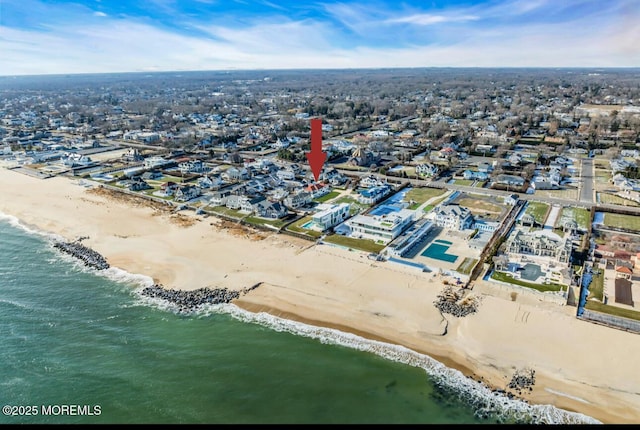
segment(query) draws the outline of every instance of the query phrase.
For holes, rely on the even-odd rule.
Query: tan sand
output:
[[[552,405],[591,416],[605,423],[640,423],[640,376],[634,359],[640,356],[640,336],[577,320],[574,308],[559,306],[520,293],[514,302],[507,292],[488,285],[478,284],[471,293],[482,298],[478,313],[461,318],[441,314],[432,304],[443,287],[437,277],[387,262],[373,262],[362,254],[273,234],[251,235],[241,230],[223,229],[215,218],[186,215],[179,219],[148,207],[117,201],[95,193],[67,178],[38,179],[0,168],[2,188],[0,211],[17,217],[25,224],[72,239],[89,236],[83,243],[104,255],[112,265],[130,272],[148,275],[167,287],[193,289],[207,286],[240,289],[262,282],[261,286],[238,300],[236,305],[251,311],[265,311],[277,316],[355,333],[364,337],[401,345],[429,355],[475,379],[481,378],[490,386],[504,389],[516,369],[530,367],[536,371],[536,383],[532,392],[523,396],[531,403]]]

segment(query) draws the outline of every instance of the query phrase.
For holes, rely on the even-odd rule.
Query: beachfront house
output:
[[[274,202],[270,201],[263,197],[253,203],[253,209],[256,215],[263,218],[276,219],[283,218],[288,215],[288,209],[278,202]]]
[[[510,235],[506,243],[506,247],[507,253],[512,254],[528,255],[542,257],[548,257],[562,263],[569,263],[572,250],[572,244],[569,237],[562,237],[552,232],[541,230],[531,232],[519,229]]]
[[[357,215],[347,221],[347,225],[351,228],[351,237],[367,239],[386,244],[390,242],[398,236],[413,223],[415,211],[404,209],[381,215]]]
[[[128,184],[127,187],[130,191],[140,191],[150,189],[152,188],[146,181],[139,177],[136,177],[131,179]]]
[[[341,204],[324,205],[320,205],[321,210],[312,216],[312,221],[317,227],[323,231],[328,229],[344,221],[349,215],[349,211],[350,205],[347,203],[339,203]]]
[[[430,214],[436,226],[452,230],[460,231],[471,228],[474,220],[472,214],[467,208],[454,204],[438,205]]]
[[[297,209],[301,207],[305,206],[311,202],[312,200],[311,194],[308,191],[301,190],[296,193],[291,193],[286,196],[284,200],[285,205],[292,209]]]
[[[188,201],[199,196],[200,194],[200,188],[196,186],[192,185],[183,185],[178,187],[178,188],[175,192],[175,200],[181,202]]]
[[[164,183],[161,185],[161,189],[162,193],[166,196],[172,196],[177,190],[179,186],[178,184],[172,181],[167,181],[169,182]]]

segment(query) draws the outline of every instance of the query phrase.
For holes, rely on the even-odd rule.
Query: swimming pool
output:
[[[452,242],[446,240],[436,239],[438,240],[434,240],[434,243],[450,246],[452,245]]]
[[[302,225],[301,224],[301,228],[307,229],[311,229],[313,227],[314,223],[313,221],[309,221]]]
[[[387,204],[384,204],[377,207],[370,211],[370,215],[375,215],[382,216],[387,215],[391,213],[397,212],[401,209],[400,208],[396,206]]]
[[[449,245],[445,245],[434,242],[428,247],[423,251],[421,255],[427,257],[435,259],[452,263],[457,260],[458,256],[452,254],[448,254],[447,251],[449,249]]]

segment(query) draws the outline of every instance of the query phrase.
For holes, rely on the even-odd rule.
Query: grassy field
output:
[[[433,208],[439,204],[448,197],[446,196],[440,197],[442,198],[437,199],[430,204],[424,207],[423,210],[426,213],[430,212]]]
[[[553,291],[561,291],[567,288],[565,285],[555,284],[537,284],[524,281],[512,277],[503,272],[494,271],[491,278],[496,280],[521,286],[534,289],[542,292]]]
[[[618,227],[622,227],[635,231],[640,231],[640,216],[627,215],[610,213],[606,212],[604,215],[604,219],[603,223],[605,226]]]
[[[407,208],[412,210],[417,208],[421,204],[425,202],[434,197],[439,196],[447,192],[447,190],[434,188],[424,187],[419,187],[417,188],[413,188],[407,192],[405,196],[404,201],[408,202],[412,200],[416,202]]]
[[[337,191],[332,191],[322,196],[312,200],[316,201],[314,202],[322,203],[332,199],[336,197],[341,193]]]
[[[578,198],[578,188],[564,188],[566,189],[550,190],[538,190],[534,193],[538,196],[545,197],[568,199],[574,200]]]
[[[347,196],[342,196],[332,203],[350,203],[350,215],[354,215],[364,211],[371,206],[367,204],[363,204],[359,202],[355,199]]]
[[[479,260],[474,258],[466,257],[456,270],[459,273],[467,275],[471,273],[476,264]]]
[[[602,303],[592,300],[588,300],[585,305],[586,309],[603,313],[635,320],[640,320],[640,312],[633,310],[610,305],[606,305]]]
[[[591,282],[589,286],[589,290],[588,299],[595,298],[603,302],[604,294],[604,275],[602,269],[594,272]]]
[[[590,213],[587,209],[574,207],[563,207],[562,211],[560,215],[556,221],[556,228],[562,228],[563,224],[568,220],[575,220],[578,225],[581,229],[587,230],[590,222]]]
[[[306,216],[287,227],[287,231],[288,230],[298,233],[305,234],[311,237],[315,238],[319,238],[323,233],[318,231],[302,228],[302,225],[312,220],[312,216]]]
[[[475,213],[487,213],[500,214],[504,208],[499,205],[486,200],[486,198],[482,196],[471,195],[467,195],[463,197],[456,200],[457,203],[467,208],[471,211]]]
[[[465,186],[470,186],[472,185],[474,181],[472,180],[459,179],[455,179],[453,184]]]
[[[545,203],[533,201],[530,201],[527,206],[526,213],[532,215],[536,221],[536,222],[540,224],[544,224],[549,209],[549,205]]]
[[[606,204],[613,204],[636,207],[640,206],[637,202],[619,197],[619,196],[607,193],[598,193],[599,198],[599,202]]]
[[[386,245],[378,244],[371,240],[363,239],[357,239],[335,234],[326,237],[324,241],[336,244],[350,248],[356,249],[369,252],[373,252],[377,253],[381,251]]]
[[[224,206],[216,206],[214,207],[207,207],[206,210],[210,212],[218,213],[224,215],[239,219],[246,217],[249,214],[243,213],[238,210],[231,209]]]

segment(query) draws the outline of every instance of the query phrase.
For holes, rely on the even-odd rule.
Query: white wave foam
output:
[[[587,401],[586,400],[579,397],[575,396],[562,392],[554,390],[550,388],[545,388],[545,390],[553,394],[554,394],[572,399],[586,404],[587,404],[591,403]]]
[[[0,212],[0,221],[4,221],[12,226],[20,229],[27,233],[55,240],[64,240],[60,235],[30,227],[23,223],[15,216]]]
[[[476,407],[476,415],[480,417],[491,417],[508,422],[540,424],[601,424],[598,420],[583,414],[563,410],[550,405],[532,405],[521,400],[509,399],[505,394],[494,392],[481,383],[466,377],[459,371],[448,367],[427,355],[418,353],[405,347],[363,338],[359,336],[334,329],[314,326],[280,318],[264,312],[254,313],[242,309],[232,304],[220,304],[216,305],[204,305],[197,314],[206,316],[212,313],[224,313],[244,322],[256,323],[274,330],[312,338],[326,344],[343,346],[375,354],[386,359],[421,368],[427,373],[439,387],[453,391],[462,401]]]

